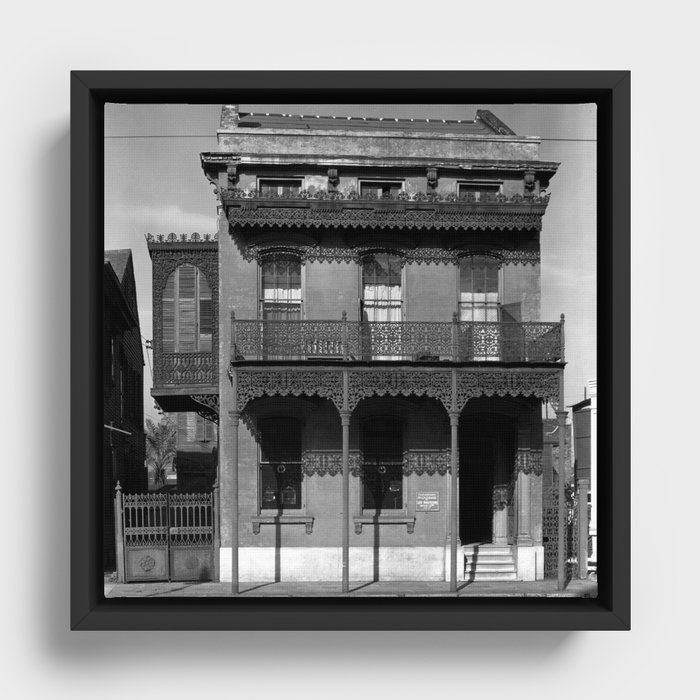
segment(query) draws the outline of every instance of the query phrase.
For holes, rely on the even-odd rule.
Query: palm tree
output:
[[[146,460],[148,467],[153,469],[155,485],[160,486],[165,485],[167,468],[172,467],[176,451],[176,423],[170,419],[167,415],[163,415],[160,421],[156,423],[150,419],[146,419]]]

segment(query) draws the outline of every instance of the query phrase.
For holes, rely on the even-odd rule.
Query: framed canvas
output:
[[[71,382],[71,627],[75,630],[627,630],[630,626],[629,282],[630,80],[629,72],[75,72],[71,76]],[[586,339],[598,405],[595,442],[580,412],[591,407],[592,396],[565,393],[564,318],[539,320],[539,231],[556,175],[567,179],[572,210],[583,195],[595,204],[576,213],[589,229],[587,283],[597,305],[587,323],[566,317],[573,353]],[[117,469],[113,442],[130,431],[107,414],[105,386],[115,398],[115,413],[143,424],[137,378],[119,361],[106,330],[108,285],[120,291],[108,318],[135,333],[137,361],[149,368],[144,405],[185,417],[176,428],[214,458],[212,472],[188,473],[186,458],[178,457],[178,472],[151,464],[151,488]],[[149,231],[148,192],[180,178],[179,169],[194,170],[210,190],[215,231]],[[559,163],[532,155],[542,139],[517,136],[502,114],[536,108],[566,116],[582,104],[592,117],[582,138],[590,158]],[[127,297],[137,292],[130,252],[109,237],[116,227],[134,229],[153,264],[153,290],[146,312],[154,324],[150,334]],[[188,125],[186,116],[167,133],[147,133],[144,106],[161,115],[169,108],[215,107],[218,133],[176,133]],[[157,172],[152,141],[168,136],[205,139]],[[115,162],[123,180],[144,191],[139,210],[113,197]],[[595,580],[589,578],[589,498],[595,513]],[[131,111],[142,131],[114,130],[112,116]],[[233,279],[249,281],[251,300],[235,302]],[[172,201],[155,205],[177,219],[181,195],[172,186]],[[473,119],[459,118],[455,106],[488,104]],[[460,460],[489,466],[489,475],[473,479]],[[333,271],[315,298],[318,262]],[[460,418],[472,398],[471,434],[465,436]],[[435,312],[438,297],[455,304],[447,318]],[[483,241],[486,229],[499,231],[497,252]],[[105,580],[105,551],[112,545],[113,579]],[[338,425],[316,415],[327,403]],[[311,115],[285,107],[290,104],[316,107]],[[192,486],[168,489],[168,475]],[[467,159],[458,150],[465,137],[473,150]],[[456,221],[469,217],[470,241]],[[105,464],[120,481],[105,485]],[[409,558],[418,574],[412,579],[402,567]],[[145,454],[130,452],[130,461],[144,465]],[[173,263],[175,247],[191,256]],[[503,421],[486,418],[497,404]],[[583,464],[596,463],[595,483]],[[328,290],[344,298],[336,310]],[[502,461],[513,471],[496,478]],[[422,285],[420,299],[411,295],[411,285]]]

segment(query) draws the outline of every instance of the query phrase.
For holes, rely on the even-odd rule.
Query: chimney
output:
[[[232,129],[237,128],[239,119],[239,104],[234,104],[232,105],[223,105],[221,113],[220,126],[221,129]]]

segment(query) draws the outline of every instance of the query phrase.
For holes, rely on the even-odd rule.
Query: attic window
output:
[[[297,194],[302,190],[302,179],[292,179],[270,178],[268,179],[260,179],[258,182],[258,190],[261,195],[266,196],[278,196],[282,197]]]
[[[501,192],[502,183],[494,182],[466,182],[458,183],[458,198],[471,201],[482,201]]]
[[[394,196],[403,190],[403,181],[394,181],[366,180],[360,182],[360,192],[361,196],[375,196],[378,198]]]

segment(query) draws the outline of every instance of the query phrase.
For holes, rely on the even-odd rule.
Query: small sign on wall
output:
[[[416,495],[416,511],[426,512],[427,511],[439,511],[439,492],[418,492]]]

